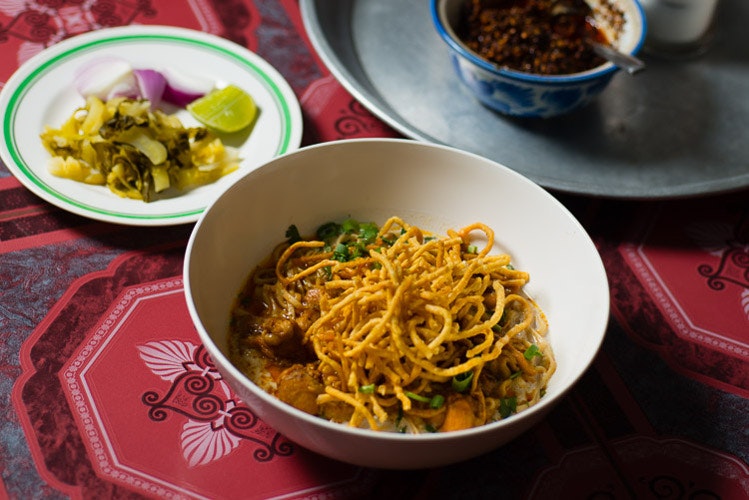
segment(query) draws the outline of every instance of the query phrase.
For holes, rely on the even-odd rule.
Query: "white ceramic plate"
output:
[[[255,54],[234,43],[219,37],[187,29],[159,26],[129,26],[101,30],[65,40],[41,52],[22,65],[10,79],[0,93],[3,139],[0,143],[0,156],[11,172],[31,191],[45,200],[65,210],[97,220],[132,225],[151,226],[179,224],[195,221],[216,195],[243,174],[278,155],[297,149],[301,143],[302,129],[301,111],[295,95],[286,81],[270,64]],[[259,116],[249,135],[227,138],[226,143],[239,149],[243,159],[238,170],[214,183],[147,203],[118,197],[105,186],[93,186],[49,175],[46,165],[49,155],[38,138],[45,125],[59,127],[84,100],[73,88],[73,72],[86,61],[106,54],[124,58],[137,68],[162,69],[168,67],[186,74],[194,74],[215,79],[217,87],[233,83],[251,94],[259,107]],[[185,126],[199,125],[185,109],[176,112]]]

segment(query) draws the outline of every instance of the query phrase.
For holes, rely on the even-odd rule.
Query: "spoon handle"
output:
[[[632,75],[644,69],[645,69],[645,63],[640,59],[630,55],[623,53],[608,45],[590,40],[589,42],[597,54],[611,62],[617,66],[625,70]]]

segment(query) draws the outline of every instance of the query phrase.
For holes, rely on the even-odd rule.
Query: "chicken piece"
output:
[[[294,364],[282,372],[277,380],[277,387],[276,396],[281,400],[291,405],[300,410],[313,415],[318,415],[317,397],[324,392],[324,387],[319,378],[318,373],[313,366],[309,365]]]
[[[287,361],[293,363],[302,363],[316,359],[311,347],[303,342],[304,338],[303,332],[295,322],[286,318],[254,316],[250,315],[243,318],[236,326],[237,331],[244,334],[241,341],[244,346],[261,351],[263,355],[270,359]]]
[[[302,331],[306,332],[309,328],[320,316],[320,299],[322,292],[320,288],[310,288],[305,294],[303,300],[303,305],[305,306],[302,311],[296,319],[297,324]]]
[[[445,432],[454,431],[471,428],[479,425],[479,423],[470,400],[467,397],[459,395],[451,395],[448,399],[444,421],[439,429],[440,432]]]
[[[333,422],[344,423],[348,422],[351,418],[354,411],[354,407],[342,401],[331,401],[320,406],[321,416],[324,418]]]

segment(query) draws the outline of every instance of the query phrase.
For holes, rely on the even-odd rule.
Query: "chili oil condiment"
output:
[[[499,66],[523,72],[547,75],[558,75],[582,72],[602,64],[606,61],[596,54],[587,39],[607,43],[606,35],[596,27],[591,7],[583,0],[467,0],[458,34],[462,41],[473,51],[483,58]]]

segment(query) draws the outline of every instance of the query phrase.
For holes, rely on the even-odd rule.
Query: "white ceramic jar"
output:
[[[639,0],[645,12],[648,27],[645,48],[651,52],[676,55],[698,53],[704,50],[710,39],[714,15],[719,0]]]

